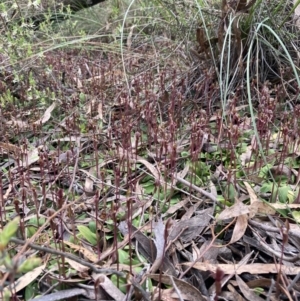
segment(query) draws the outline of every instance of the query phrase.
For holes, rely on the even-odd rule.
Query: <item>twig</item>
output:
[[[73,173],[72,178],[68,192],[69,194],[73,188],[74,180],[75,182],[76,172],[78,168],[78,164],[80,152],[81,145],[80,144],[80,138],[77,137],[76,140],[76,145],[77,143],[75,150],[76,151],[75,158],[76,158],[75,161]],[[74,155],[72,159],[73,161],[74,157]]]
[[[275,282],[272,278],[271,280],[271,284],[268,292],[266,301],[270,301],[270,297],[272,294],[273,289],[275,285]]]
[[[145,301],[150,301],[148,293],[144,290],[140,284],[134,281],[131,281],[131,284],[140,292],[142,296]]]
[[[189,182],[184,179],[177,176],[175,176],[175,179],[179,182],[193,189],[207,197],[219,205],[220,205],[220,203],[218,199],[211,193],[210,193],[199,187]]]
[[[172,276],[170,274],[169,277],[172,283],[173,287],[175,290],[177,294],[180,301],[184,301],[183,300],[181,293],[178,288]]]
[[[41,246],[31,243],[27,243],[27,246],[39,251],[52,254],[54,255],[63,256],[74,261],[83,265],[90,268],[93,272],[98,273],[102,273],[113,274],[117,275],[121,277],[125,277],[125,274],[121,272],[111,269],[100,269],[96,267],[94,263],[90,263],[72,254],[64,252],[50,248]],[[15,238],[11,238],[10,241],[19,245],[25,245],[26,241]]]
[[[289,285],[287,288],[288,291],[290,291],[294,286],[299,279],[300,277],[300,273],[298,273],[291,283]]]

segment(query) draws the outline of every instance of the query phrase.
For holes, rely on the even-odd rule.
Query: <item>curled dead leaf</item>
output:
[[[248,224],[248,216],[246,215],[242,215],[238,216],[235,224],[232,236],[230,242],[230,244],[234,243],[240,240],[240,239],[244,234],[247,228]]]

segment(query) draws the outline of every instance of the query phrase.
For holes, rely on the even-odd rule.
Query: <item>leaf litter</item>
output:
[[[47,105],[38,117],[29,109],[26,121],[17,114],[4,124],[10,137],[0,142],[2,179],[1,190],[1,221],[6,224],[15,214],[23,216],[19,234],[23,240],[12,239],[11,244],[23,248],[15,248],[15,260],[37,252],[44,264],[8,283],[8,277],[15,274],[14,266],[1,266],[1,287],[12,287],[16,294],[32,283],[41,283],[43,296],[36,298],[41,301],[61,300],[80,295],[88,299],[139,300],[216,300],[224,298],[231,300],[290,300],[299,296],[300,249],[300,232],[296,220],[299,204],[295,202],[299,189],[299,145],[294,147],[282,163],[279,158],[283,153],[283,140],[277,136],[286,134],[283,130],[275,137],[265,137],[270,146],[264,159],[260,155],[250,119],[238,114],[247,113],[247,105],[231,107],[221,116],[228,121],[238,119],[238,128],[249,132],[235,141],[232,135],[235,124],[229,129],[216,112],[209,116],[198,107],[195,114],[181,106],[183,100],[178,87],[182,81],[176,74],[176,69],[162,68],[164,74],[143,73],[132,77],[131,98],[122,86],[125,74],[120,70],[113,72],[110,64],[116,57],[98,61],[104,69],[95,70],[95,74],[86,80],[73,76],[75,93],[63,100]],[[97,97],[88,93],[98,79],[105,88]],[[88,57],[78,58],[77,68],[87,64]],[[188,111],[186,120],[181,120],[176,112]],[[102,101],[110,95],[117,95],[112,102]],[[82,93],[93,100],[83,102]],[[285,235],[285,220],[291,224]],[[62,106],[65,111],[60,117],[58,106]],[[232,194],[224,189],[224,185],[231,186]],[[276,181],[269,190],[271,179],[277,177]],[[286,139],[292,139],[292,133],[287,133]],[[61,285],[61,289],[56,291],[55,285]],[[294,162],[289,162],[288,157],[294,157]],[[54,52],[51,58],[59,60]],[[169,103],[162,102],[167,96]],[[129,48],[134,49],[133,41]]]

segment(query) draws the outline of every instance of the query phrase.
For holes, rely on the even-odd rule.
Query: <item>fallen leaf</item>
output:
[[[173,280],[177,287],[180,292],[185,296],[184,300],[195,301],[204,301],[208,300],[199,292],[199,290],[190,284],[182,280],[173,277]],[[157,281],[161,283],[163,283],[167,285],[172,285],[172,281],[171,276],[167,275],[155,274],[148,274],[147,277]]]
[[[5,142],[0,142],[0,150],[8,153],[13,154],[13,158],[15,159],[19,158],[22,152],[21,148],[12,144]]]
[[[106,275],[100,274],[92,273],[92,277],[105,291],[105,292],[111,296],[113,300],[117,301],[121,301],[124,300],[125,296],[113,283]]]
[[[94,182],[91,178],[87,177],[86,177],[85,181],[84,190],[87,194],[91,195],[94,194]]]
[[[72,268],[79,272],[85,272],[89,270],[89,268],[83,265],[68,258],[65,258],[65,261],[69,263]]]
[[[237,201],[230,207],[225,208],[219,215],[217,218],[217,220],[224,220],[240,216],[241,215],[249,214],[250,212],[249,206],[248,206],[244,204],[240,201]]]
[[[230,292],[227,292],[229,293],[231,298],[230,298],[231,300],[240,301],[245,301],[245,299],[237,292],[233,286],[234,285],[228,284],[227,287],[228,288]],[[227,293],[222,291],[222,297],[225,297],[226,299],[226,295],[224,296],[223,293]],[[227,299],[229,299],[228,297]]]
[[[247,228],[248,224],[248,216],[246,215],[241,215],[239,216],[238,216],[235,224],[232,236],[230,242],[230,244],[232,244],[238,241],[244,234]]]
[[[213,213],[213,207],[209,208],[196,213],[198,214],[189,219],[185,220],[181,220],[177,223],[175,224],[170,233],[168,237],[168,241],[174,241],[179,235],[180,233],[180,239],[184,242],[189,242],[200,235],[203,230],[207,227],[211,220]]]
[[[36,268],[30,272],[29,272],[22,276],[12,284],[11,283],[9,289],[7,286],[5,289],[10,291],[13,286],[15,292],[19,292],[21,290],[26,287],[33,281],[42,273],[46,266],[46,264]]]
[[[290,204],[276,203],[272,203],[269,205],[275,209],[300,209],[300,204]]]
[[[35,148],[31,150],[30,149],[28,153],[24,155],[25,157],[22,162],[21,165],[24,167],[28,167],[32,164],[38,161],[39,159],[39,149],[37,148]]]
[[[243,182],[245,186],[250,197],[250,202],[251,204],[258,201],[260,200],[258,199],[255,192],[252,188],[247,182]]]
[[[190,266],[201,271],[210,271],[215,272],[218,267],[226,274],[240,274],[244,273],[257,274],[267,274],[271,273],[276,274],[278,273],[278,268],[279,268],[278,264],[267,264],[257,263],[247,264],[239,266],[232,264],[213,264],[205,262],[187,262],[182,265]],[[297,275],[300,271],[300,267],[294,266],[295,267],[281,265],[282,273],[289,275]]]
[[[52,105],[47,108],[42,118],[41,118],[33,123],[33,124],[37,124],[37,125],[46,123],[50,118],[51,116],[52,111],[54,110],[56,106],[56,102],[53,102]]]
[[[271,204],[266,203],[262,201],[255,201],[254,203],[250,204],[249,208],[251,212],[252,213],[248,216],[251,218],[255,216],[255,214],[259,213],[262,214],[268,214],[272,215],[276,213],[276,211],[271,205]]]
[[[153,230],[155,237],[154,236],[154,241],[156,248],[156,258],[154,264],[153,262],[153,266],[154,266],[156,262],[158,265],[157,269],[158,269],[162,262],[164,256],[165,250],[166,241],[165,240],[165,226],[163,222],[161,217],[159,217],[157,222],[153,222]]]
[[[248,163],[250,162],[252,154],[252,146],[250,145],[248,146],[247,147],[246,152],[245,152],[240,155],[241,165],[244,166]]]
[[[170,206],[166,212],[165,215],[168,216],[173,214],[179,210],[179,209],[184,208],[185,205],[190,202],[189,198],[187,198],[175,204]]]
[[[12,119],[12,120],[6,122],[6,126],[7,125],[10,127],[17,127],[19,129],[24,130],[28,128],[29,128],[29,127],[28,123],[21,120]]]
[[[64,245],[65,244],[72,248],[72,249],[77,251],[81,253],[89,260],[94,263],[98,262],[98,257],[93,253],[86,249],[85,247],[79,246],[67,241],[64,241]]]
[[[150,163],[146,160],[140,157],[138,157],[137,162],[142,163],[151,173],[154,176],[155,180],[156,180],[160,182],[160,181],[164,179],[163,178],[160,173],[155,167],[154,165]]]
[[[244,296],[244,297],[250,301],[264,301],[263,299],[256,294],[251,290],[250,289],[244,281],[237,275],[236,276],[236,280],[239,287]]]
[[[82,295],[88,297],[95,297],[95,294],[88,294],[87,290],[82,288],[71,288],[73,289],[62,290],[58,292],[53,293],[35,298],[33,299],[36,301],[51,301],[68,300],[80,295]]]

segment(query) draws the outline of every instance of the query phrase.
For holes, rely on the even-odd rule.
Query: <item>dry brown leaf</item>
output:
[[[131,231],[128,225],[128,222],[123,221],[121,222],[120,222],[118,227],[120,231],[124,236],[124,240],[129,238],[128,237],[129,229],[134,235],[132,234],[130,235],[132,240],[137,240],[138,244],[139,253],[147,259],[150,263],[154,263],[156,254],[156,248],[152,240],[132,225],[131,226]],[[160,267],[160,268],[163,272],[173,276],[177,275],[176,269],[175,268],[173,264],[169,258],[169,256],[165,255],[162,263]]]
[[[0,150],[14,155],[14,159],[15,158],[20,156],[22,151],[21,152],[21,148],[12,144],[5,142],[0,142]]]
[[[71,288],[73,289],[69,289],[63,290],[53,293],[34,298],[35,301],[50,301],[69,300],[77,300],[76,296],[82,295],[86,297],[90,300],[95,300],[95,296],[94,289],[92,292],[92,290],[88,288],[82,289],[84,288]],[[99,294],[97,294],[97,297],[99,297]]]
[[[195,287],[188,283],[182,280],[173,277],[174,282],[180,292],[181,293],[185,296],[184,300],[195,301],[206,301],[206,299]],[[147,277],[157,281],[168,285],[172,285],[172,280],[169,278],[173,276],[166,275],[156,274],[148,274]],[[178,294],[177,297],[178,299]]]
[[[73,79],[76,84],[78,89],[81,89],[83,87],[82,82],[79,78],[80,77],[73,77]]]
[[[250,288],[263,287],[270,288],[271,284],[272,286],[272,279],[262,278],[257,279],[251,280],[247,282],[247,286]],[[288,297],[290,301],[293,301],[293,299],[290,295],[289,290],[288,292],[284,286],[285,285],[279,284],[281,283],[276,283],[276,285],[281,291],[284,294]]]
[[[133,213],[132,215],[132,219],[134,219],[138,216],[142,216],[140,215],[147,210],[152,204],[153,201],[152,198],[148,197],[143,197],[143,202],[137,204],[137,202],[140,202],[140,197],[143,196],[142,187],[139,182],[137,182],[135,188],[135,193],[137,198],[136,200],[136,204],[137,205],[133,206],[138,208],[135,208]],[[147,202],[144,202],[145,201]]]
[[[166,240],[165,239],[165,226],[163,222],[161,216],[156,223],[154,220],[152,224],[154,235],[154,241],[156,249],[156,257],[154,262],[153,263],[151,270],[154,273],[158,270],[162,263],[165,253]]]
[[[120,301],[124,300],[125,296],[113,283],[106,275],[100,274],[92,273],[92,277],[105,291],[108,294],[116,301]]]
[[[240,215],[239,217],[238,215],[234,228],[233,233],[231,238],[230,243],[231,244],[238,241],[244,234],[247,228],[248,224],[248,216],[246,215]]]
[[[245,152],[240,155],[241,165],[244,166],[249,162],[250,162],[252,154],[252,147],[250,144],[248,147],[247,145],[247,149],[246,152]]]
[[[251,213],[249,207],[241,202],[242,201],[238,201],[235,203],[230,207],[225,208],[219,215],[217,218],[217,220],[224,220],[232,218]]]
[[[258,201],[260,200],[258,199],[255,192],[252,188],[247,182],[243,182],[245,186],[250,197],[250,202],[251,204]]]
[[[12,286],[13,287],[15,292],[19,292],[21,290],[26,287],[33,281],[42,273],[46,266],[46,264],[36,268],[30,272],[27,273],[16,280],[15,283],[11,284],[10,284],[9,288],[5,288],[5,290],[7,290],[11,291]]]
[[[180,234],[180,239],[184,242],[189,242],[200,235],[201,233],[209,224],[213,214],[213,207],[211,207],[204,210],[203,210],[193,217],[189,219],[184,220],[180,220],[179,222],[175,224],[170,233],[168,237],[168,241],[174,241]]]
[[[7,125],[11,127],[17,127],[19,129],[23,130],[29,127],[28,123],[21,120],[12,119],[12,120],[6,122],[6,126]]]
[[[57,104],[56,102],[53,102],[52,105],[47,108],[42,118],[41,118],[33,123],[33,124],[37,124],[37,125],[46,123],[51,117],[51,114],[52,112],[55,108]]]
[[[229,289],[231,296],[231,300],[240,301],[245,301],[245,299],[235,290],[234,286],[229,283],[227,286],[228,290]],[[225,293],[226,292],[224,292],[223,291],[221,295],[226,298],[227,297],[222,294]]]
[[[249,300],[250,301],[263,301],[263,299],[256,294],[251,290],[250,289],[244,281],[237,275],[236,274],[236,279],[239,287],[245,298]]]
[[[72,249],[77,251],[81,253],[89,260],[94,263],[98,262],[98,257],[93,253],[86,249],[85,247],[79,246],[67,241],[64,241],[64,245],[65,244],[72,248]]]
[[[115,246],[113,246],[107,249],[103,252],[102,252],[98,261],[99,262],[103,261],[104,260],[108,257],[114,252],[115,252]],[[117,249],[121,249],[125,247],[128,243],[129,239],[129,237],[127,234],[126,236],[124,235],[123,241],[119,242],[118,242],[116,250]]]
[[[165,215],[168,216],[173,214],[179,210],[180,209],[184,208],[185,205],[191,201],[187,198],[175,204],[170,206],[166,212]]]
[[[154,165],[150,163],[146,160],[140,157],[138,157],[137,162],[142,163],[151,173],[157,181],[161,181],[163,178],[160,173]]]
[[[250,201],[249,210],[250,211],[249,218],[250,218],[254,217],[257,213],[264,214],[275,214],[276,211],[268,204],[260,200],[259,199],[256,194],[255,192],[250,185],[246,182],[244,182],[244,184],[250,197]]]
[[[237,264],[236,262],[235,269],[237,269],[242,266],[247,264],[252,257],[253,253],[253,251],[244,256]],[[227,276],[222,278],[221,281],[221,287],[224,287],[227,282],[236,274],[234,273],[232,273]],[[209,288],[208,293],[211,295],[215,295],[217,287],[216,286],[216,282]],[[219,266],[219,271],[220,269],[223,273],[224,271],[220,268]],[[218,265],[216,265],[216,266],[218,270]],[[211,269],[210,272],[211,273],[212,273]]]
[[[154,293],[153,300],[158,300],[159,296],[161,301],[178,301],[178,297],[177,293],[176,296],[173,296],[174,290],[173,288],[168,288],[170,289],[165,289],[155,290]]]
[[[240,274],[244,273],[257,274],[265,274],[272,273],[277,274],[279,266],[276,264],[263,264],[259,263],[247,264],[239,266],[232,264],[213,264],[205,262],[187,262],[182,265],[191,266],[196,269],[203,271],[207,271],[216,272],[218,267],[226,274]],[[282,273],[289,275],[297,275],[300,271],[300,267],[294,267],[286,266],[282,265],[281,267]]]
[[[272,205],[261,201],[257,201],[253,203],[249,206],[251,213],[250,218],[255,217],[253,216],[257,213],[264,214],[268,214],[272,215],[276,213],[276,210],[272,207],[273,203]]]
[[[192,217],[195,213],[195,212],[200,206],[203,202],[203,200],[199,200],[201,201],[197,201],[197,202],[192,204],[188,209],[187,207],[185,214],[181,217],[180,222],[184,222],[183,221],[191,219]],[[209,214],[213,214],[213,212],[209,212]],[[196,215],[197,217],[197,214]]]
[[[94,194],[94,180],[90,177],[87,176],[85,180],[84,191],[90,195],[90,194]],[[91,174],[94,174],[95,172],[94,167],[93,167],[89,169],[89,173]]]
[[[89,270],[89,267],[87,267],[77,262],[75,262],[75,261],[68,258],[65,258],[65,261],[69,263],[72,268],[79,272],[85,272]]]
[[[275,209],[298,209],[300,208],[300,204],[290,204],[276,203],[272,203],[269,205]]]
[[[29,151],[25,156],[21,164],[24,167],[28,167],[32,164],[38,161],[39,159],[39,149],[37,148],[33,148],[35,149],[29,150]]]

